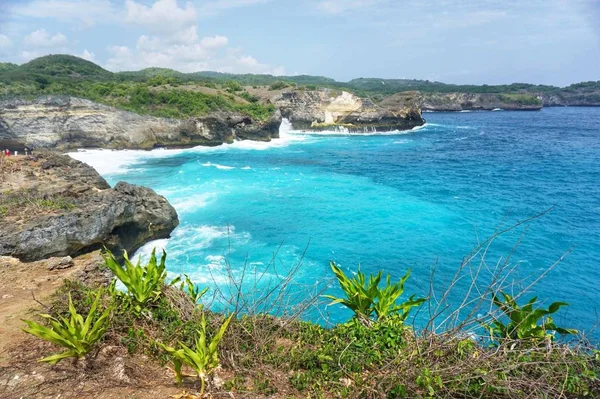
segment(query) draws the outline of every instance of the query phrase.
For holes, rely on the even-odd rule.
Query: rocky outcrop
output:
[[[517,94],[465,93],[421,93],[419,102],[423,111],[466,111],[489,110],[499,109],[508,110],[540,110],[543,106],[542,101],[536,96],[529,94]]]
[[[352,132],[362,132],[407,130],[424,124],[420,109],[414,100],[414,94],[397,96],[396,100],[384,104],[376,103],[369,99],[358,97],[348,92],[330,89],[323,89],[319,90],[300,90],[284,91],[270,101],[281,111],[281,115],[290,121],[294,129],[309,130],[319,130],[342,129]]]
[[[75,256],[95,250],[105,246],[117,254],[125,250],[132,252],[150,240],[168,237],[178,223],[177,213],[164,197],[158,195],[151,189],[120,182],[112,189],[102,177],[91,167],[67,156],[51,153],[43,153],[32,158],[4,159],[0,176],[3,181],[0,193],[0,254],[16,257],[24,261],[33,261],[52,257]]]
[[[278,136],[281,117],[277,112],[264,122],[259,122],[242,113],[234,112],[216,112],[204,117],[200,117],[183,120],[160,118],[124,111],[83,99],[66,96],[44,96],[33,100],[17,99],[0,101],[0,147],[20,149],[24,147],[67,149],[81,148],[148,149],[167,146],[172,147],[188,147],[200,145],[213,146],[232,142],[238,139],[268,141]]]

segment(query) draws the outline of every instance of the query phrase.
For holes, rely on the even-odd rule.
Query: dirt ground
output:
[[[178,397],[187,387],[178,388],[174,383],[172,371],[155,363],[144,356],[129,356],[120,348],[104,346],[93,361],[74,363],[68,359],[54,366],[38,362],[41,358],[57,351],[53,345],[26,334],[20,329],[25,326],[22,320],[34,317],[34,313],[44,311],[44,303],[66,278],[78,278],[85,275],[91,264],[98,261],[98,253],[77,257],[69,267],[69,261],[53,260],[28,263],[22,263],[13,258],[0,256],[0,398],[6,399],[19,398],[161,398]],[[63,269],[48,270],[48,265],[62,262]],[[195,391],[192,385],[187,391]]]

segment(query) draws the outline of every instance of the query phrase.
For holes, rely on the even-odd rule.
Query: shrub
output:
[[[204,315],[202,316],[201,329],[197,331],[197,336],[195,342],[195,349],[192,349],[181,342],[178,342],[179,350],[162,344],[158,343],[163,349],[173,356],[174,367],[178,384],[182,383],[182,376],[181,369],[183,364],[190,366],[196,373],[201,382],[201,390],[200,394],[203,395],[207,376],[217,368],[219,362],[218,357],[218,346],[233,316],[233,313],[224,321],[219,330],[213,337],[207,346],[206,321]]]
[[[166,254],[164,250],[159,264],[157,260],[154,249],[147,265],[141,267],[141,260],[140,258],[135,266],[129,259],[126,251],[124,251],[124,266],[121,266],[116,260],[113,254],[108,250],[102,255],[108,268],[113,272],[117,279],[123,283],[127,289],[129,298],[133,301],[135,314],[139,314],[148,303],[156,301],[160,295],[166,279],[167,274],[165,266]]]
[[[51,326],[50,328],[30,320],[23,320],[30,328],[22,330],[37,337],[68,349],[66,351],[46,357],[40,360],[51,364],[55,364],[65,358],[72,357],[79,359],[83,357],[90,352],[93,347],[104,335],[108,327],[111,308],[107,308],[97,319],[96,316],[98,305],[102,290],[98,290],[96,297],[85,319],[77,313],[72,301],[71,295],[69,293],[69,319],[62,317],[59,319],[47,314],[41,314],[40,316],[48,320]]]
[[[287,87],[290,85],[286,82],[280,81],[278,81],[273,83],[269,86],[269,90],[279,90]]]
[[[187,274],[183,274],[183,279],[180,275],[169,284],[174,285],[181,281],[179,288],[182,291],[186,292],[196,305],[203,295],[209,290],[208,286],[201,290],[198,286],[193,283]]]
[[[400,316],[399,321],[404,322],[408,316],[411,309],[423,303],[426,298],[419,298],[415,299],[413,294],[407,301],[399,303],[397,301],[404,291],[404,285],[410,274],[410,270],[395,284],[391,284],[391,276],[387,274],[385,287],[381,288],[379,286],[382,276],[382,270],[376,275],[369,275],[368,282],[365,275],[359,269],[355,277],[351,278],[347,277],[341,269],[332,261],[330,265],[346,297],[340,298],[330,295],[323,296],[333,301],[330,304],[340,303],[350,309],[355,313],[355,317],[368,324],[375,313],[378,321],[393,314]]]
[[[563,302],[555,302],[550,305],[548,309],[538,308],[532,308],[537,301],[537,297],[531,298],[525,306],[519,306],[516,301],[511,295],[501,292],[504,301],[500,300],[497,295],[493,295],[493,303],[501,310],[502,314],[508,316],[510,322],[507,324],[495,317],[491,324],[483,324],[488,329],[493,340],[503,339],[532,341],[540,343],[547,339],[553,340],[554,336],[549,332],[556,332],[563,335],[576,334],[578,330],[560,328],[555,325],[551,317],[545,317],[556,312],[563,306],[569,305]]]

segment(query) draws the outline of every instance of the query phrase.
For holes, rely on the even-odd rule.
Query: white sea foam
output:
[[[504,111],[504,110],[500,108],[496,108],[491,111]]]
[[[283,118],[279,133],[280,138],[275,138],[268,142],[263,142],[247,140],[242,140],[236,141],[231,144],[224,144],[212,147],[200,146],[187,149],[157,149],[149,151],[141,150],[78,150],[67,154],[73,158],[84,162],[93,167],[103,176],[125,173],[132,170],[133,166],[142,162],[146,159],[169,157],[188,152],[195,153],[210,153],[234,150],[266,150],[270,148],[277,148],[286,147],[292,144],[307,141],[307,138],[300,135],[291,134],[291,123],[287,120]],[[210,164],[218,168],[223,165]],[[225,169],[233,167],[224,166],[220,169]]]
[[[176,199],[171,202],[173,206],[177,211],[182,213],[192,211],[206,206],[215,201],[217,197],[217,194],[208,192],[190,196],[186,196],[180,199]]]
[[[214,164],[210,162],[205,162],[207,163],[203,163],[202,166],[207,167],[214,167],[221,170],[230,170],[235,169],[235,167],[222,165],[218,164]]]
[[[148,260],[153,250],[157,251],[156,252],[157,256],[161,256],[160,255],[164,249],[166,251],[167,246],[169,242],[169,239],[159,239],[148,242],[141,247],[135,252],[134,257],[131,258],[133,262],[134,258],[136,263],[139,256],[142,260],[143,262]]]
[[[240,169],[244,170],[248,170],[253,169],[249,166],[245,166]]]
[[[199,248],[199,249],[211,247],[215,241],[222,239],[230,239],[237,246],[239,246],[247,243],[251,238],[250,234],[246,232],[237,233],[234,226],[221,226],[201,225],[199,226],[186,226],[180,227],[173,232],[173,237],[178,240],[185,240],[188,246]]]

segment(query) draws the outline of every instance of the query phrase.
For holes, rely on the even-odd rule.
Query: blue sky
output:
[[[341,80],[363,77],[408,78],[436,80],[451,83],[495,84],[523,82],[563,85],[581,81],[600,80],[600,0],[246,0],[0,0],[0,60],[21,63],[48,53],[69,53],[89,59],[112,71],[135,70],[151,66],[169,67],[186,72],[209,70],[240,73],[305,74],[323,75]]]

